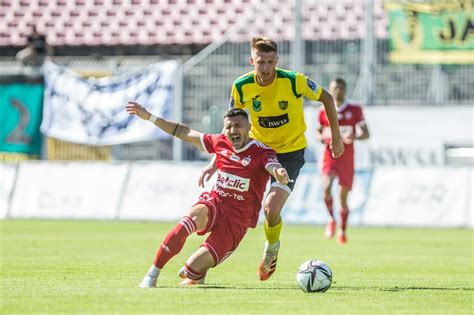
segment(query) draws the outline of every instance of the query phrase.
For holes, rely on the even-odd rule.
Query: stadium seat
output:
[[[245,28],[236,36],[234,40],[248,40],[249,36],[264,33],[282,40],[290,40],[293,35],[292,1],[278,1],[265,3],[266,7],[261,10],[262,0],[85,0],[3,0],[0,9],[0,17],[7,25],[9,34],[5,34],[0,41],[0,46],[18,46],[24,44],[26,34],[23,26],[39,25],[48,33],[48,39],[53,46],[64,44],[63,38],[67,38],[67,45],[83,45],[89,31],[103,33],[93,36],[93,42],[98,45],[133,45],[129,39],[134,39],[145,45],[164,43],[202,44],[216,39],[224,32],[237,23],[248,16],[248,12],[258,10],[262,18],[252,20],[255,28]],[[304,38],[311,40],[360,38],[364,31],[364,3],[360,1],[303,1],[302,15],[305,21],[303,28]],[[375,33],[378,37],[387,38],[387,20],[382,0],[375,0]],[[117,29],[130,31],[128,36],[111,36]],[[80,23],[66,23],[65,20],[79,20]],[[140,32],[141,27],[146,28],[146,32]],[[89,22],[96,19],[99,24]],[[272,27],[268,28],[268,22],[272,22]],[[77,32],[85,37],[75,36]],[[74,28],[72,34],[68,28]]]

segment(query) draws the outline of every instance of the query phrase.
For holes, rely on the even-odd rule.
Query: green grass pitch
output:
[[[262,225],[250,231],[233,256],[208,273],[206,287],[179,288],[178,270],[204,238],[194,236],[190,237],[182,252],[162,270],[157,289],[138,289],[138,285],[153,259],[156,250],[172,223],[2,220],[1,225],[1,314],[145,314],[408,314],[472,314],[474,302],[473,229],[422,229],[350,228],[348,245],[338,246],[335,240],[324,240],[322,226],[285,225],[282,232],[282,244],[276,273],[266,282],[258,281],[257,266],[261,256],[264,238]],[[328,263],[334,272],[332,287],[325,293],[306,294],[297,287],[295,273],[300,264],[311,258],[318,258]]]

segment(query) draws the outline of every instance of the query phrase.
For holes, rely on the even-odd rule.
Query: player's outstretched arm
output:
[[[138,103],[130,101],[126,106],[126,111],[131,115],[135,115],[144,120],[148,120],[150,121],[166,133],[170,135],[174,136],[182,140],[190,143],[198,149],[203,150],[201,141],[201,137],[202,133],[191,129],[191,128],[183,124],[176,122],[167,120],[160,117],[155,116],[148,111],[145,107]]]
[[[330,126],[331,132],[331,140],[330,147],[333,157],[336,158],[340,157],[344,151],[344,146],[340,132],[338,122],[337,114],[333,99],[331,95],[327,91],[323,89],[319,100],[323,103],[327,118]]]
[[[285,168],[283,168],[281,164],[277,163],[272,163],[267,165],[266,170],[276,179],[278,183],[282,184],[287,185],[289,181],[289,177],[287,172]]]

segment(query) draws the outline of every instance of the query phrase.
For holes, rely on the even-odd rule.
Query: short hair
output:
[[[335,84],[339,84],[343,85],[344,89],[346,89],[347,85],[345,80],[339,77],[337,78],[336,78],[333,80],[332,81],[337,83]]]
[[[224,117],[225,118],[227,118],[239,116],[243,116],[247,121],[249,120],[247,112],[245,110],[237,108],[233,108],[229,110]]]
[[[277,46],[276,42],[269,38],[269,37],[258,36],[253,38],[252,39],[251,44],[251,48],[263,52],[277,52],[278,47]]]

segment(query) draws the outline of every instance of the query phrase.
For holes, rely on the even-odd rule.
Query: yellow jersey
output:
[[[318,101],[322,92],[322,87],[301,73],[277,68],[275,78],[271,84],[266,86],[261,86],[257,83],[255,70],[245,74],[234,81],[232,88],[230,103],[230,108],[239,108],[248,110],[252,125],[250,136],[270,147],[278,153],[284,153],[296,151],[306,147],[306,139],[304,134],[306,129],[303,106],[303,96],[311,100]]]

